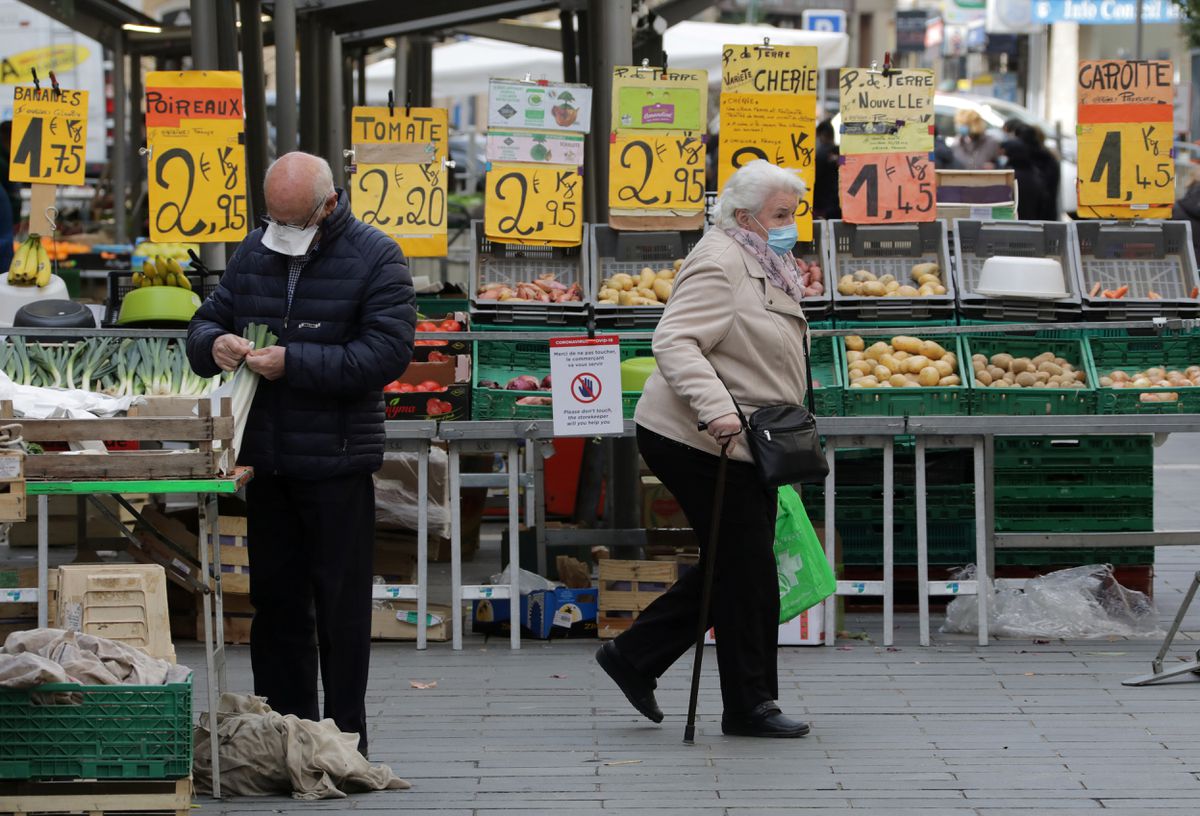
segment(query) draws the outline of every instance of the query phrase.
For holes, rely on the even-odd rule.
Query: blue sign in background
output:
[[[1073,22],[1083,24],[1134,24],[1136,20],[1136,0],[1032,0],[1033,21],[1038,23]],[[1148,24],[1157,23],[1177,23],[1182,19],[1179,7],[1171,0],[1143,0],[1143,22]]]

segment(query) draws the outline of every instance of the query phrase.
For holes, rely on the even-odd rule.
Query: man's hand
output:
[[[738,442],[738,437],[742,431],[742,427],[740,419],[736,413],[729,413],[708,422],[705,430],[720,446],[728,442],[730,452],[734,449]]]
[[[245,357],[248,368],[270,381],[278,380],[284,376],[285,368],[286,348],[278,345],[251,351]]]
[[[234,371],[241,363],[243,359],[252,348],[252,344],[242,337],[231,333],[227,333],[218,337],[213,343],[212,352],[214,361],[223,371]]]

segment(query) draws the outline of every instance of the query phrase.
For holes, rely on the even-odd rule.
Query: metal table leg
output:
[[[514,441],[509,444],[507,460],[508,468],[509,563],[511,583],[509,592],[510,606],[510,647],[515,650],[520,648],[520,631],[521,627],[519,582],[520,574],[520,563],[519,518],[520,504],[519,481],[520,476],[519,457],[520,448],[518,442]]]
[[[49,497],[45,495],[39,495],[37,504],[38,510],[37,535],[38,545],[37,549],[38,565],[38,611],[37,615],[39,628],[46,628],[48,624],[48,579]]]
[[[1200,649],[1196,654],[1197,660],[1176,665],[1164,671],[1163,663],[1190,607],[1200,588],[1200,570],[1195,575],[1175,618],[1152,664],[1152,673],[1124,680],[1122,684],[1128,686],[1140,686],[1152,684],[1164,680],[1189,674],[1200,674]]]
[[[428,576],[428,496],[429,446],[427,442],[418,448],[418,490],[417,589],[417,634],[416,649],[421,650],[427,649]]]
[[[919,641],[921,646],[928,646],[930,642],[930,631],[928,537],[926,466],[926,448],[925,439],[921,436],[916,436],[914,450],[915,467],[916,519],[917,529],[917,581],[919,616]]]
[[[981,437],[975,440],[973,457],[976,507],[976,588],[978,615],[978,642],[982,647],[989,644],[988,618],[992,591],[990,576],[992,572],[990,543],[992,539],[992,504],[994,493],[991,487],[993,476],[989,454],[994,440],[990,437]]]
[[[215,495],[199,494],[198,498],[199,520],[199,534],[198,539],[202,573],[211,584],[212,593],[204,593],[202,600],[207,679],[210,743],[212,762],[212,798],[221,799],[219,749],[217,714],[220,697],[226,685],[223,605],[217,501]]]
[[[831,570],[836,571],[835,478],[836,449],[833,440],[827,440],[825,451],[828,468],[828,473],[825,480],[825,539],[824,544],[825,554]],[[825,644],[831,646],[835,645],[836,641],[838,596],[836,591],[825,600],[824,612]]]
[[[462,569],[462,541],[460,458],[460,443],[451,439],[448,443],[448,479],[450,500],[451,553],[452,635],[452,649],[462,650],[463,604]]]
[[[894,500],[895,496],[894,483],[894,438],[889,437],[885,442],[883,451],[884,511],[883,570],[883,609],[884,646],[892,646],[894,641],[894,531],[895,523]]]

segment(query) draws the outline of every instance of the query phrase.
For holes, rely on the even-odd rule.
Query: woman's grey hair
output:
[[[753,214],[760,211],[769,197],[780,192],[794,193],[799,199],[805,194],[806,188],[801,178],[794,172],[777,166],[760,158],[743,165],[729,178],[714,208],[714,221],[716,226],[723,229],[734,229],[738,227],[735,217],[736,210],[746,210]]]
[[[330,196],[335,192],[335,188],[331,168],[327,161],[321,157],[298,151],[281,156],[270,164],[264,176],[264,189],[276,168],[290,175],[300,169],[296,165],[300,162],[308,166],[303,168],[312,180],[312,208],[316,209]]]

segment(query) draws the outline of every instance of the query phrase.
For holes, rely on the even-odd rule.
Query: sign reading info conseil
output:
[[[550,346],[554,432],[556,436],[588,436],[623,433],[623,421],[619,338],[615,336],[601,336],[593,338],[579,337],[555,338],[550,340]]]

